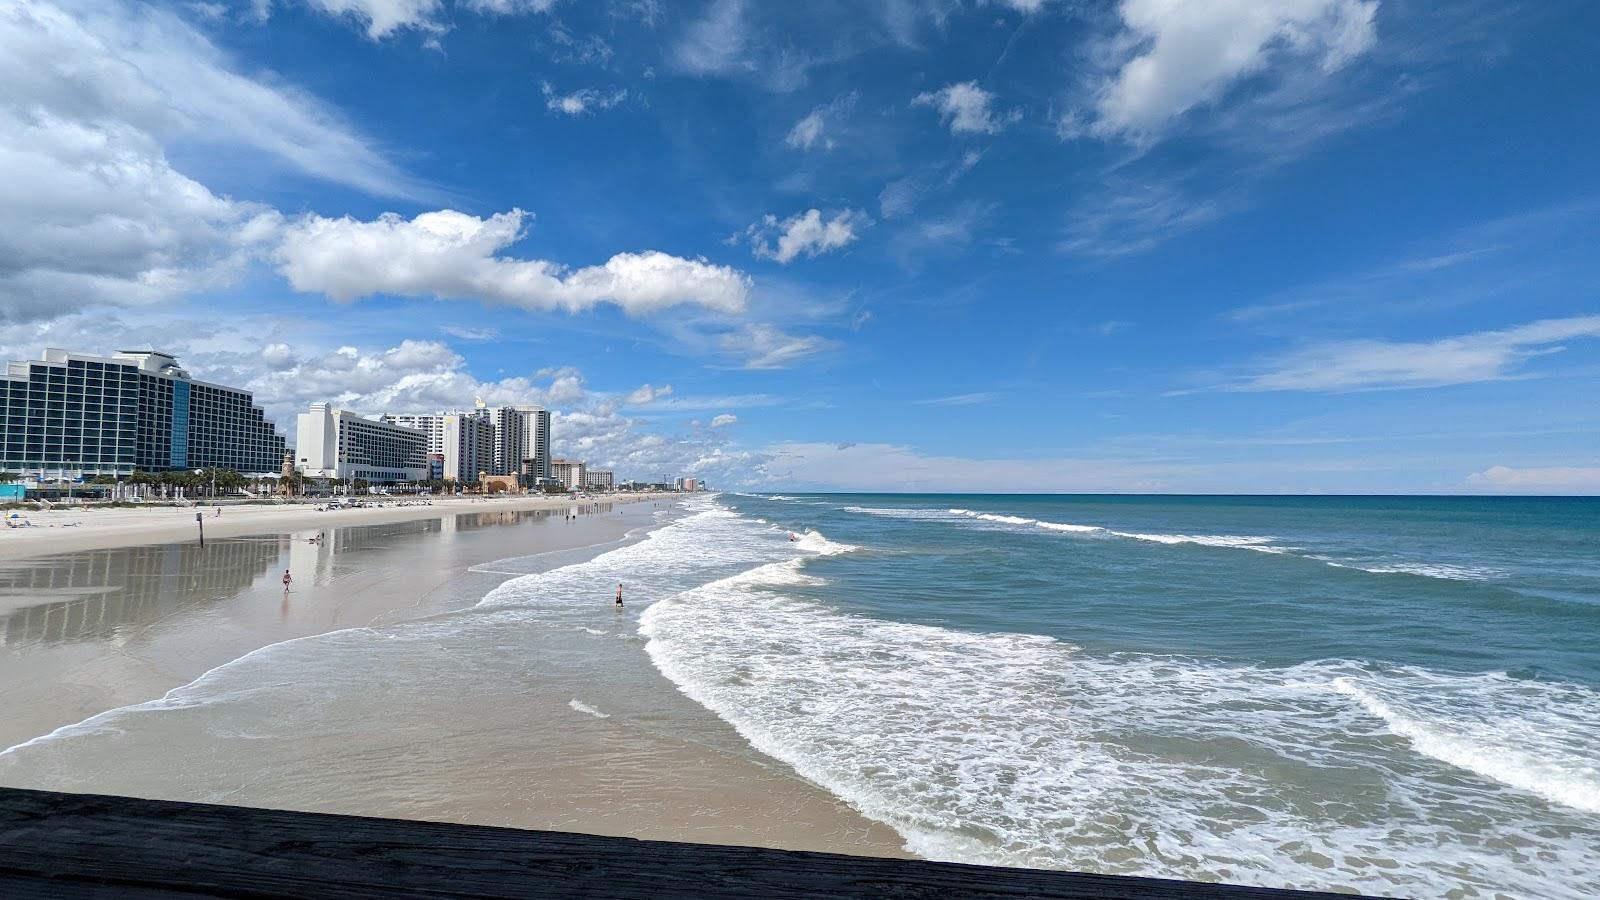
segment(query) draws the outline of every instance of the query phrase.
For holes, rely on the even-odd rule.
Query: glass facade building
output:
[[[217,467],[248,473],[273,473],[281,464],[286,442],[247,391],[192,380],[171,355],[154,351],[123,351],[109,358],[49,349],[42,360],[11,362],[0,379],[0,470],[45,480],[100,475],[124,476],[134,472]]]

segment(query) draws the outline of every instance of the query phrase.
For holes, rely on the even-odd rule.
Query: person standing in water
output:
[[[285,594],[289,593],[292,581],[292,577],[289,570],[287,568],[283,574],[281,580]]]
[[[623,607],[623,587],[622,583],[618,583],[615,596],[615,606],[619,609]]]

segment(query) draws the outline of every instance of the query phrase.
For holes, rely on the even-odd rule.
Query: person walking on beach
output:
[[[615,596],[615,606],[619,609],[623,607],[623,587],[622,583],[618,583]]]
[[[291,584],[293,579],[290,572],[287,568],[283,574],[281,580],[285,594],[289,593]]]

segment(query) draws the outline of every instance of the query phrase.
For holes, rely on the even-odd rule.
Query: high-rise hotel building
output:
[[[551,414],[540,406],[509,406],[492,410],[494,429],[494,466],[490,474],[505,475],[525,475],[538,480],[552,477],[550,448]],[[525,473],[524,460],[532,460],[533,464]]]
[[[442,478],[463,483],[477,483],[480,473],[494,473],[494,424],[486,409],[470,413],[456,412],[425,414],[384,414],[379,421],[423,432],[427,437],[428,455],[442,458]]]
[[[0,378],[0,470],[43,479],[104,475],[125,476],[137,470],[154,471],[216,467],[248,473],[274,473],[280,468],[286,444],[248,391],[193,380],[172,355],[155,351],[122,351],[108,358],[47,348],[43,360],[10,362]]]

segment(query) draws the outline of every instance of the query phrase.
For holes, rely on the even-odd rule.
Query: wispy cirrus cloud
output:
[[[654,410],[689,411],[701,411],[715,409],[749,408],[777,406],[785,402],[783,398],[768,394],[748,394],[696,396],[675,396],[653,403]]]
[[[968,150],[952,162],[941,163],[918,172],[903,176],[887,184],[879,194],[879,213],[886,219],[900,218],[908,215],[929,198],[949,191],[981,162],[984,155],[980,150]]]
[[[990,391],[959,394],[915,401],[920,405],[963,406],[984,404],[991,402],[1001,397],[1001,393]]]
[[[1079,204],[1069,219],[1065,236],[1058,246],[1062,252],[1100,260],[1109,260],[1145,253],[1180,235],[1201,227],[1223,216],[1237,200],[1221,193],[1209,194],[1192,192],[1170,177],[1142,181],[1114,176]]]
[[[448,325],[440,325],[440,331],[446,334],[464,341],[483,342],[499,339],[500,333],[499,328],[491,327]]]
[[[803,335],[787,332],[773,325],[754,324],[724,335],[720,342],[724,351],[740,356],[743,360],[743,367],[749,369],[773,369],[784,368],[837,347],[839,342],[817,335]]]
[[[582,88],[566,93],[559,93],[550,82],[545,81],[541,83],[541,90],[546,102],[546,108],[550,111],[572,116],[576,116],[599,110],[611,109],[628,98],[628,90],[621,88],[603,90],[595,88]]]
[[[745,474],[747,483],[822,490],[935,492],[995,490],[995,485],[1024,485],[1031,489],[1068,492],[1085,491],[1150,492],[1165,489],[1187,467],[1100,459],[980,459],[929,454],[910,446],[880,443],[783,442],[762,448],[763,467]]]
[[[1465,484],[1472,489],[1521,494],[1600,494],[1600,466],[1513,467],[1497,465],[1469,475]]]
[[[832,150],[839,145],[843,119],[856,102],[858,95],[854,92],[849,92],[826,104],[816,107],[794,124],[785,137],[785,144],[793,149],[806,150],[818,149]]]
[[[1288,391],[1341,392],[1424,388],[1528,377],[1526,362],[1564,350],[1563,342],[1600,337],[1600,315],[1542,320],[1515,327],[1426,341],[1349,340],[1318,344],[1296,350],[1268,362],[1262,372],[1216,386],[1218,390],[1238,392]]]
[[[689,23],[680,33],[668,51],[668,60],[679,72],[702,77],[748,78],[774,92],[791,92],[807,82],[809,70],[819,61],[810,53],[786,43],[767,30],[758,27],[752,20],[763,9],[744,0],[712,0],[703,14]]]

